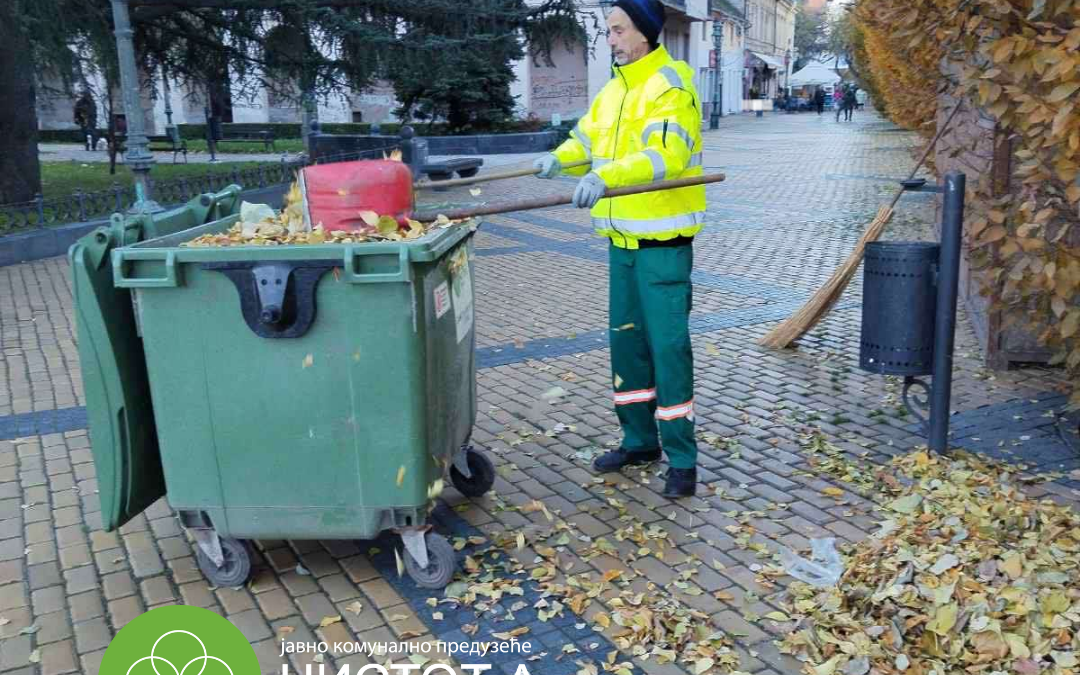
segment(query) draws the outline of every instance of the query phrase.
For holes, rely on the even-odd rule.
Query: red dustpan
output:
[[[413,211],[414,203],[412,174],[407,165],[396,160],[362,160],[309,166],[299,172],[299,183],[306,223],[311,229],[321,224],[326,231],[370,231],[374,229],[361,218],[361,212],[373,212],[378,215],[395,215],[402,225]]]

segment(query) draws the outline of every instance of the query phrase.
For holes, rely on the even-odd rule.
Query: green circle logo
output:
[[[145,613],[133,620],[116,635],[105,652],[100,671],[112,675],[244,675],[260,672],[257,658],[249,642],[235,626],[217,614],[203,608],[184,606],[167,606]]]

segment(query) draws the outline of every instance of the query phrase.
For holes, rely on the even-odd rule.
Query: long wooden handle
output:
[[[534,198],[496,202],[438,212],[431,211],[414,213],[413,219],[423,222],[435,221],[440,214],[453,220],[557,206],[571,203],[572,195],[556,195]],[[641,194],[656,191],[703,185],[720,182],[726,179],[725,174],[711,174],[698,177],[684,178],[606,190],[604,196],[609,198]]]
[[[925,149],[923,153],[908,176],[908,180],[913,179],[935,148],[937,143],[947,131],[962,107],[962,103],[958,102],[952,112]],[[891,210],[895,207],[905,192],[906,188],[901,187],[894,195],[888,207]]]
[[[426,181],[413,183],[414,189],[438,189],[463,186],[498,180],[529,176],[538,174],[541,169],[529,168],[501,172],[497,172],[480,176],[439,181]],[[591,165],[590,160],[584,160],[563,165],[562,169],[576,168]]]

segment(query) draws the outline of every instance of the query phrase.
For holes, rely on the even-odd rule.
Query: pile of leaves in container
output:
[[[300,189],[295,181],[286,195],[284,208],[277,213],[269,205],[242,203],[239,221],[225,232],[202,235],[181,245],[185,247],[218,247],[334,244],[386,241],[404,241],[418,239],[433,230],[448,227],[456,222],[442,215],[430,224],[408,219],[404,228],[394,217],[370,211],[360,211],[356,214],[365,226],[355,231],[326,231],[320,222],[310,229],[305,222]]]
[[[791,613],[800,623],[782,642],[782,650],[806,662],[805,671],[813,675],[862,675],[982,673],[989,675],[1069,675],[1080,672],[1077,653],[1080,648],[1080,517],[1069,507],[1025,497],[1012,470],[962,453],[950,458],[917,452],[893,460],[892,473],[880,471],[886,516],[876,533],[850,550],[839,587],[820,589],[798,581],[790,585]]]

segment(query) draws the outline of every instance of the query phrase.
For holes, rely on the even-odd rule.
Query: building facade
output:
[[[783,92],[793,63],[796,57],[794,53],[794,35],[796,4],[794,0],[743,0],[745,16],[750,26],[745,39],[745,60],[744,95],[746,99],[772,99]]]
[[[665,0],[668,18],[660,41],[674,58],[687,62],[695,72],[695,85],[704,104],[703,119],[707,123],[716,95],[722,95],[724,115],[742,111],[744,56],[743,41],[747,25],[737,0],[733,3],[726,0]],[[605,7],[611,3],[585,0],[580,6],[586,13],[587,37],[584,43],[560,47],[551,57],[551,65],[534,55],[515,64],[517,80],[511,91],[518,99],[518,115],[523,118],[534,117],[547,123],[555,115],[563,119],[577,118],[587,111],[589,103],[612,77],[612,56],[605,38]],[[714,20],[719,22],[723,32],[722,46],[718,53],[715,47],[713,32]],[[722,93],[715,89],[718,68],[721,73]]]
[[[751,109],[750,97],[771,98],[782,89],[786,75],[785,56],[793,45],[795,0],[664,0],[668,16],[661,41],[674,58],[688,62],[695,74],[695,83],[704,105],[703,119],[706,124],[718,95],[723,114],[732,114]],[[557,45],[548,59],[532,53],[512,65],[517,79],[510,88],[518,103],[516,114],[520,118],[549,122],[555,118],[572,119],[586,113],[590,102],[611,78],[612,55],[605,39],[605,14],[609,1],[581,0],[579,7],[585,13],[586,41]],[[204,124],[208,110],[224,122],[245,123],[301,122],[302,114],[295,95],[242,81],[233,73],[223,73],[216,83],[180,82],[159,73],[145,74],[143,104],[150,134],[163,134],[167,124]],[[382,82],[368,90],[320,97],[316,103],[319,121],[382,123],[397,121],[392,111],[398,106],[392,87]],[[76,97],[39,97],[39,124],[42,129],[75,128],[72,111]],[[723,38],[718,51],[713,33],[716,22],[720,25]],[[108,124],[99,102],[99,128]]]
[[[710,0],[710,20],[702,26],[702,38],[709,51],[707,60],[699,66],[700,78],[703,82],[702,95],[705,102],[705,120],[711,116],[715,99],[719,96],[722,100],[722,115],[739,114],[743,109],[744,38],[748,25],[742,10],[740,0]],[[717,51],[713,35],[717,23],[721,27],[722,38]],[[721,73],[720,90],[715,89],[717,72]]]

